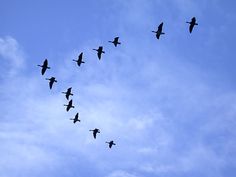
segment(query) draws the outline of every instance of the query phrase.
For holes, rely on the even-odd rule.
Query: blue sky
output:
[[[234,177],[236,173],[236,120],[235,47],[234,47],[236,24],[235,2],[219,0],[148,0],[117,0],[57,1],[1,0],[0,15],[1,26],[0,31],[0,58],[1,62],[0,85],[0,103],[2,115],[0,117],[0,177],[65,177],[145,177],[186,177]],[[67,101],[61,92],[68,88],[72,87],[75,109],[67,112],[63,106]],[[49,62],[50,68],[43,77],[37,65],[42,63],[46,57]],[[157,40],[153,32],[162,21],[164,22],[163,30],[166,34]],[[185,22],[190,20],[194,15],[199,25],[195,27],[191,35],[188,31],[188,26]],[[85,64],[78,68],[73,61],[83,51]],[[45,77],[55,76],[58,81],[50,91]],[[104,46],[105,53],[99,61],[93,48]],[[95,141],[88,129],[99,128],[101,132]],[[74,124],[68,119],[80,112],[81,123]],[[120,36],[121,45],[116,48],[108,41]],[[117,145],[110,150],[105,143],[109,140],[114,140]]]

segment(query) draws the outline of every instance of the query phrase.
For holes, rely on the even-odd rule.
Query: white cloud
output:
[[[116,171],[113,172],[107,176],[105,177],[140,177],[142,176],[138,176],[134,174],[124,171],[120,170]]]
[[[18,43],[13,37],[9,36],[2,38],[0,38],[0,59],[2,59],[1,63],[3,63],[5,73],[0,73],[3,75],[1,76],[6,76],[6,74],[12,76],[16,74],[16,72],[24,66],[25,56],[25,55],[22,50]]]

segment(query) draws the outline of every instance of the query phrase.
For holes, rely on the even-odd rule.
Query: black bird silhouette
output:
[[[78,112],[73,119],[72,117],[70,120],[73,120],[73,123],[76,123],[78,120],[80,123],[79,114]]]
[[[65,94],[67,100],[69,100],[69,97],[70,95],[73,96],[72,92],[71,94],[72,87],[68,88],[66,92],[61,92],[64,94]]]
[[[96,128],[94,130],[90,130],[88,131],[93,131],[93,136],[95,140],[96,138],[97,133],[100,133],[100,130]]]
[[[43,63],[43,65],[38,65],[36,66],[42,67],[41,74],[44,75],[44,74],[46,70],[46,69],[50,69],[50,67],[48,67],[48,61],[46,58]]]
[[[190,34],[191,33],[193,29],[194,26],[199,24],[197,23],[196,22],[196,18],[194,16],[191,20],[191,22],[185,22],[190,24],[189,29]]]
[[[46,80],[49,80],[49,87],[51,90],[54,82],[58,82],[57,81],[55,77],[50,77],[52,78],[46,78]]]
[[[166,33],[162,32],[163,25],[163,21],[158,27],[157,31],[151,31],[155,33],[156,33],[156,38],[159,39],[160,37],[160,35],[162,35]]]
[[[112,145],[116,145],[113,140],[109,142],[105,142],[109,144],[109,148],[113,147],[112,146]]]
[[[72,99],[71,99],[68,104],[69,105],[63,105],[67,107],[66,110],[67,111],[71,110],[70,109],[70,108],[74,108],[74,106],[72,104]]]
[[[116,48],[118,44],[122,44],[118,41],[119,39],[119,37],[115,37],[113,41],[109,41],[107,42],[113,43]]]
[[[83,61],[82,62],[83,52],[81,52],[80,55],[79,55],[77,60],[72,60],[78,63],[77,64],[79,67],[82,63],[86,63]]]
[[[92,49],[96,51],[97,51],[97,55],[100,61],[101,57],[101,54],[106,52],[104,50],[103,52],[103,47],[101,46],[100,45],[98,49]]]

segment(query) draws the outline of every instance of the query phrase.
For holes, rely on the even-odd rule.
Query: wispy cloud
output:
[[[10,36],[6,36],[8,37],[0,38],[0,49],[1,63],[3,64],[4,68],[1,72],[1,76],[9,76],[7,75],[13,76],[17,71],[18,70],[24,66],[24,61],[25,55],[20,47],[18,43],[15,39]]]

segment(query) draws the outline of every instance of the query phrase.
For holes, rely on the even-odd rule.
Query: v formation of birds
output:
[[[65,104],[66,109],[67,113],[71,108],[74,108],[72,99],[70,99],[70,96],[73,96],[72,89],[72,87],[69,87],[66,92],[61,92],[64,94],[65,94],[66,99],[69,100],[68,104]],[[165,23],[161,22],[158,27],[156,31],[153,31],[151,32],[156,33],[156,38],[160,40],[160,36],[165,34],[162,29],[164,24]],[[48,61],[46,58],[43,63],[43,65],[37,65],[42,68],[41,70],[41,74],[44,75],[47,69],[51,69],[48,65]],[[197,18],[193,17],[190,22],[185,22],[189,24],[189,31],[191,34],[195,25],[198,25],[198,23],[196,23],[196,19]],[[103,53],[104,55],[105,53],[105,51],[103,51],[103,46],[99,46],[98,49],[92,49],[96,51],[97,51],[97,56],[100,61]],[[77,60],[72,60],[75,61],[80,68],[81,64],[85,63],[83,60],[83,53],[82,51],[79,55]],[[49,80],[49,88],[52,89],[54,83],[57,82],[56,78],[54,77],[50,77],[52,78],[46,78],[46,80]],[[121,44],[119,41],[119,37],[115,37],[113,41],[109,41],[107,42],[113,43],[115,47],[116,47]],[[93,138],[96,139],[98,133],[100,133],[100,130],[97,128],[93,129],[88,131],[92,131],[93,135]],[[74,118],[70,118],[70,120],[73,120],[73,124],[74,123],[82,121],[79,119],[79,113],[77,112]],[[112,139],[111,141],[104,142],[107,143],[109,148],[110,148],[114,145],[116,145]]]

